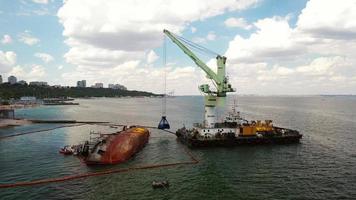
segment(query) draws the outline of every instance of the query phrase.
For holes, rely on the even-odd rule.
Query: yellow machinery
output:
[[[240,135],[243,136],[255,136],[257,132],[269,132],[273,131],[273,127],[272,120],[266,120],[263,122],[262,123],[259,119],[257,122],[252,122],[252,123],[247,125],[243,125],[240,130]]]
[[[256,131],[259,132],[268,132],[273,131],[273,127],[272,120],[265,120],[265,122],[260,122],[262,121],[258,120],[255,126],[256,126]]]

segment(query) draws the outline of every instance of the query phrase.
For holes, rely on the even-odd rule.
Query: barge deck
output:
[[[178,141],[190,147],[230,147],[234,146],[255,145],[278,144],[286,144],[299,143],[303,135],[298,132],[299,131],[284,128],[274,127],[274,130],[271,132],[264,132],[256,133],[256,135],[248,136],[237,135],[237,136],[233,133],[217,137],[202,137],[196,133],[194,129],[189,130],[183,127],[183,128],[177,130],[176,135]]]

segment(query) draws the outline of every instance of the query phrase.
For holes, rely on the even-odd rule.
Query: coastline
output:
[[[31,121],[24,119],[19,119],[13,118],[15,119],[4,118],[0,118],[0,129],[15,126],[20,126],[29,124],[33,123]],[[31,108],[39,106],[38,104],[13,104],[9,105],[0,105],[0,110],[11,110],[27,108]]]
[[[4,105],[0,105],[0,110],[15,109],[30,108],[39,106],[39,104],[21,104],[15,103],[17,104]]]
[[[0,119],[0,129],[3,128],[5,128],[15,126],[20,126],[29,124],[33,123],[31,121],[23,119]]]

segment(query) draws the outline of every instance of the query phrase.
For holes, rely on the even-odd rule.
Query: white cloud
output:
[[[66,55],[67,61],[73,64],[83,63],[84,60],[90,62],[90,57],[85,55],[81,50],[93,52],[107,52],[108,60],[115,61],[108,64],[112,66],[128,61],[127,54],[131,60],[144,58],[146,53],[162,44],[162,30],[165,28],[179,34],[191,22],[222,14],[227,11],[231,11],[244,9],[256,3],[259,0],[228,0],[223,4],[218,0],[207,1],[201,0],[185,0],[181,1],[169,0],[152,0],[139,3],[132,1],[107,0],[87,1],[70,1],[65,1],[58,13],[59,21],[63,25],[64,29],[63,35],[68,38],[66,43],[70,46],[70,50]]]
[[[34,56],[40,58],[43,62],[48,63],[54,60],[53,56],[49,55],[51,54],[43,53],[35,53]]]
[[[331,0],[310,0],[306,5],[301,14],[299,15],[297,24],[298,28],[304,31],[312,34],[316,37],[324,38],[323,37],[343,39],[355,39],[356,35],[356,1],[352,0],[344,0],[340,2],[335,1]]]
[[[59,65],[57,68],[58,70],[62,70],[63,69],[63,65]]]
[[[352,93],[356,93],[356,60],[353,55],[356,51],[355,28],[355,2],[346,0],[344,1],[310,0],[306,7],[298,17],[296,26],[290,26],[289,16],[283,17],[274,17],[257,20],[253,25],[248,23],[242,18],[226,19],[225,25],[231,27],[239,27],[251,30],[252,25],[256,29],[250,36],[244,37],[237,35],[230,42],[226,55],[228,59],[228,70],[231,81],[240,93],[281,94]],[[144,3],[137,4],[133,1],[98,1],[82,2],[67,0],[58,12],[58,16],[64,27],[64,35],[70,49],[65,55],[66,62],[77,66],[76,71],[69,73],[65,73],[61,76],[68,82],[74,83],[80,79],[86,79],[93,82],[120,82],[133,89],[161,92],[164,69],[151,66],[157,56],[153,49],[160,46],[162,42],[162,29],[166,28],[178,34],[190,27],[190,32],[196,32],[195,27],[191,27],[192,22],[219,15],[227,11],[239,10],[251,6],[255,2],[241,1],[236,2],[228,0],[224,5],[219,1],[209,1],[197,0],[189,1],[189,8],[186,1],[163,1],[155,0]],[[198,84],[203,82],[204,76],[200,69],[196,67],[182,67],[169,66],[167,69],[168,91],[175,89],[177,94],[196,94]],[[192,39],[201,43],[217,39],[213,31],[204,36]],[[180,87],[183,80],[186,87]]]
[[[15,52],[11,51],[4,52],[0,50],[0,72],[2,72],[3,73],[8,71],[14,64],[15,66],[17,56]]]
[[[191,27],[191,32],[194,33],[197,31],[196,27]]]
[[[73,72],[63,73],[62,78],[68,83],[75,84],[77,80],[85,79],[89,85],[97,82],[101,82],[105,84],[112,83],[118,83],[123,84],[129,88],[127,89],[132,89],[150,91],[157,93],[163,93],[164,75],[166,71],[167,81],[167,91],[175,90],[175,94],[179,95],[188,94],[198,94],[198,86],[205,78],[202,71],[196,67],[187,66],[185,67],[172,67],[169,63],[167,68],[159,68],[149,65],[145,65],[138,61],[130,61],[105,70],[96,69],[88,70],[85,68],[79,67]],[[182,80],[184,83],[185,87],[182,87]]]
[[[300,65],[292,68],[278,65],[274,65],[272,66],[267,63],[240,63],[229,65],[228,70],[230,76],[230,80],[233,86],[237,87],[238,93],[269,94],[322,94],[349,93],[356,90],[354,88],[356,83],[353,79],[353,74],[356,74],[356,71],[351,64],[352,60],[343,58],[338,56],[333,57],[319,57],[312,60],[304,65]]]
[[[213,31],[209,31],[207,35],[204,37],[194,37],[192,40],[193,42],[198,43],[206,43],[208,41],[212,41],[216,40],[216,36],[217,37],[215,33]]]
[[[251,34],[249,38],[245,39],[238,35],[229,43],[229,47],[225,55],[231,60],[235,60],[238,62],[266,62],[270,60],[281,59],[285,59],[289,58],[294,57],[305,52],[302,46],[296,42],[296,35],[290,27],[288,23],[288,18],[276,17],[271,18],[267,18],[259,20],[253,24],[257,27],[257,31],[255,33]]]
[[[166,28],[176,33],[181,32],[188,23],[198,20],[202,20],[214,16],[219,15],[227,11],[231,11],[244,9],[254,4],[257,0],[253,1],[241,0],[226,0],[223,4],[218,0],[207,1],[201,0],[184,0],[180,1],[170,0],[154,0],[143,2],[110,0],[100,1],[64,1],[64,5],[58,10],[58,16],[64,27],[63,35],[77,41],[102,48],[130,51],[147,50],[157,47],[161,44],[162,30]]]
[[[147,63],[150,64],[154,63],[159,57],[152,49],[147,55]]]
[[[1,40],[1,43],[4,44],[8,44],[12,43],[12,39],[10,35],[5,34]]]
[[[141,2],[118,0],[77,1],[67,0],[59,10],[57,14],[60,22],[64,28],[63,35],[67,38],[65,42],[69,46],[69,50],[64,56],[67,62],[77,66],[75,73],[64,73],[63,78],[74,83],[79,78],[84,78],[90,81],[100,81],[104,83],[115,82],[122,79],[122,82],[132,89],[155,91],[162,92],[156,88],[162,88],[162,84],[156,81],[162,78],[162,71],[151,65],[158,57],[152,50],[158,47],[162,44],[162,30],[167,29],[180,35],[192,22],[223,14],[226,12],[245,9],[255,4],[259,0],[226,0],[223,4],[218,0],[207,1],[203,0],[184,0],[180,1],[170,0],[153,0]],[[172,73],[178,75],[173,77],[182,77],[183,71],[173,69]],[[214,33],[209,33],[205,39],[214,40],[216,37]],[[197,94],[196,83],[196,79],[192,78],[191,84],[195,84],[191,87]],[[197,31],[192,26],[191,31]],[[176,81],[181,83],[182,80]],[[144,81],[141,77],[145,77]]]
[[[216,39],[216,34],[212,31],[211,31],[207,34],[206,38],[207,40],[212,41]]]
[[[242,28],[248,30],[252,28],[252,25],[248,24],[244,18],[236,18],[232,17],[227,19],[224,21],[225,26],[230,27],[237,27]]]
[[[41,8],[39,9],[30,11],[33,13],[33,14],[41,16],[46,15],[50,15],[51,14],[49,10],[47,9],[49,8]]]
[[[19,37],[19,41],[20,41],[26,44],[31,46],[36,44],[40,42],[41,41],[37,38],[33,36],[32,36],[30,31],[26,30],[25,32],[19,34],[18,37]]]
[[[31,0],[35,3],[42,4],[48,4],[48,0]]]
[[[327,76],[342,75],[346,76],[348,72],[355,73],[356,69],[352,70],[352,61],[342,57],[338,56],[333,56],[335,57],[320,57],[313,60],[309,65],[296,67],[296,72],[302,73],[309,76]]]
[[[100,68],[104,67],[107,68],[111,68],[121,63],[126,62],[131,60],[144,59],[146,55],[144,51],[131,51],[113,50],[102,48],[98,48],[90,45],[82,44],[75,44],[70,49],[64,56],[68,63],[83,67],[88,67],[88,71],[91,68]]]
[[[195,43],[205,43],[206,41],[206,37],[195,37],[191,40]]]
[[[32,81],[36,81],[41,80],[46,76],[46,72],[44,67],[40,65],[32,65],[29,70],[27,70],[23,67],[19,65],[13,67],[11,71],[7,74],[11,75],[10,74],[15,76],[20,80]]]
[[[310,0],[306,6],[298,17],[297,24],[294,28],[289,25],[289,17],[276,17],[261,19],[254,23],[256,31],[246,38],[236,35],[234,39],[230,41],[228,49],[225,54],[228,58],[228,70],[232,78],[233,85],[237,85],[238,89],[244,93],[273,94],[309,94],[356,93],[356,82],[354,78],[356,75],[356,59],[354,55],[356,51],[356,41],[355,37],[356,19],[355,15],[356,5],[355,1],[332,1]]]

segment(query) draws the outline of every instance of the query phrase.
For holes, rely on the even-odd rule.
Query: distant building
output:
[[[20,80],[19,82],[18,80],[18,84],[25,85],[27,84],[27,82],[23,80]]]
[[[103,83],[95,83],[96,84],[91,87],[95,88],[103,88]]]
[[[54,85],[51,87],[58,88],[64,88],[60,85]]]
[[[20,103],[25,104],[36,104],[37,102],[37,101],[36,97],[32,96],[24,96],[20,98]]]
[[[0,84],[4,83],[3,82],[2,76],[0,74]]]
[[[110,84],[109,83],[108,88],[115,89],[127,90],[128,89],[124,86],[119,84]]]
[[[29,85],[34,86],[48,86],[48,83],[47,82],[37,81],[32,81],[34,82],[30,82]]]
[[[77,87],[81,88],[85,88],[86,86],[86,80],[80,80],[82,81],[77,81]]]
[[[32,96],[24,96],[19,99],[22,101],[36,101],[36,97]]]
[[[17,78],[14,76],[9,76],[8,78],[8,82],[11,84],[16,84],[17,82]]]

